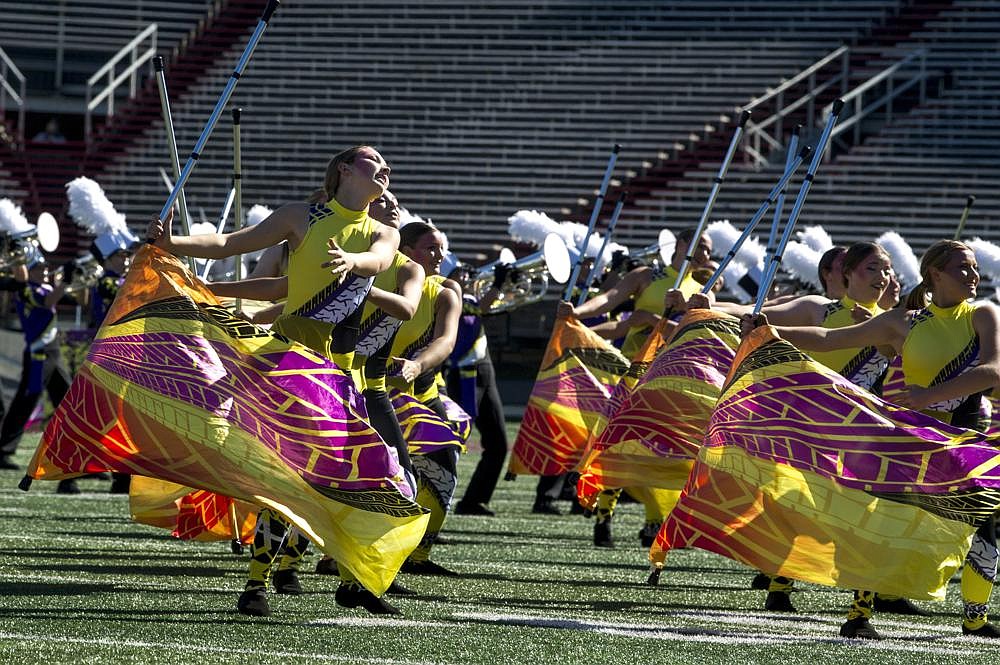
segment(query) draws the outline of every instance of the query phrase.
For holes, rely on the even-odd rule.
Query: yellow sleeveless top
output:
[[[367,300],[364,306],[354,360],[354,367],[361,373],[365,389],[385,391],[386,366],[394,337],[402,322]],[[375,277],[373,286],[385,291],[395,293],[398,288],[398,271],[411,260],[406,255],[397,251],[390,266]]]
[[[390,353],[391,357],[411,360],[421,353],[433,340],[435,324],[435,307],[438,296],[445,287],[443,285],[444,277],[440,275],[431,275],[424,280],[420,301],[414,316],[409,320],[402,323],[397,332]],[[419,401],[424,402],[438,395],[437,387],[433,377],[437,369],[424,371],[412,384],[405,381],[399,373],[401,368],[395,362],[389,367],[388,384],[414,395]]]
[[[651,283],[640,293],[635,302],[635,309],[652,313],[659,316],[663,314],[665,293],[674,287],[679,272],[671,266],[667,266],[662,272],[655,274]],[[624,356],[631,359],[642,347],[654,327],[651,326],[629,328],[621,349]],[[702,285],[692,278],[689,270],[679,285],[679,289],[684,295],[685,299],[698,292],[702,289]]]
[[[977,306],[969,302],[962,302],[952,307],[942,308],[931,304],[913,315],[910,322],[910,328],[902,348],[902,369],[907,383],[924,387],[935,386],[959,375],[979,362],[979,339],[974,329],[972,319]],[[983,424],[980,419],[989,415],[985,408],[988,404],[982,397],[982,392],[973,395],[932,404],[924,411],[940,420],[961,426],[979,429]]]
[[[862,348],[851,348],[822,352],[813,352],[809,354],[814,359],[845,377],[853,383],[877,394],[881,393],[881,384],[888,370],[890,359],[880,353],[875,345]],[[825,316],[820,326],[829,329],[836,329],[856,324],[851,313],[855,305],[860,306],[876,316],[884,311],[874,303],[862,303],[845,296],[839,301],[831,301],[827,306]]]
[[[276,331],[307,346],[329,358],[346,371],[351,371],[362,308],[373,281],[372,277],[361,277],[350,273],[337,281],[322,264],[329,259],[327,239],[332,237],[346,252],[362,252],[368,250],[380,223],[368,217],[367,211],[351,211],[332,199],[324,204],[311,205],[309,209],[309,228],[300,245],[288,256],[288,294],[282,314],[272,326]]]

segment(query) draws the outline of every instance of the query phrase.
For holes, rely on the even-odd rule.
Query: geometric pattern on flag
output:
[[[444,393],[440,393],[439,398],[444,406],[447,417],[447,424],[454,430],[460,441],[464,444],[468,439],[471,434],[473,422],[472,417],[456,402]]]
[[[758,327],[740,346],[688,484],[650,552],[659,561],[670,547],[701,546],[770,573],[851,588],[874,588],[911,597],[941,597],[950,572],[960,564],[975,527],[1000,507],[1000,452],[984,434],[948,425],[924,414],[894,406],[857,387],[780,339],[772,327]]]
[[[354,574],[374,593],[381,594],[422,536],[429,516],[414,502],[395,453],[367,423],[363,400],[349,375],[328,359],[304,346],[233,317],[177,258],[147,245],[139,253],[77,377],[50,422],[28,471],[33,478],[57,479],[105,469],[154,478],[275,509]]]
[[[435,411],[420,402],[413,396],[394,387],[388,387],[388,394],[410,454],[415,455],[425,455],[439,450],[454,449],[460,452],[465,452],[465,446],[451,422],[443,420]]]
[[[681,478],[678,486],[678,462],[688,462],[682,468],[690,469],[690,461],[696,457],[710,417],[739,342],[739,321],[733,317],[706,309],[690,310],[680,321],[672,338],[655,358],[642,378],[609,420],[606,427],[590,448],[578,486],[580,501],[587,505],[589,498],[604,489],[618,487],[650,486],[679,490],[687,478]]]
[[[572,470],[579,464],[590,434],[601,427],[611,390],[628,368],[628,363],[620,352],[574,318],[557,318],[515,441],[508,470],[515,474],[554,475]]]
[[[165,481],[134,475],[130,483],[129,506],[132,519],[136,522],[171,530],[173,536],[183,540],[213,541],[238,539],[247,544],[252,538],[256,522],[257,510],[255,506],[203,490],[196,490]],[[234,533],[234,518],[236,528]]]

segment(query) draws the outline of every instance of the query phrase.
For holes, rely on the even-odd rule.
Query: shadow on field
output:
[[[53,532],[60,535],[71,536],[77,536],[87,538],[106,538],[128,540],[174,542],[177,540],[164,530],[158,533],[119,531],[110,532],[104,531],[60,531]]]
[[[4,597],[57,596],[64,596],[87,595],[95,593],[107,593],[115,591],[114,584],[86,583],[61,581],[56,583],[34,582],[20,582],[4,583]],[[12,609],[0,609],[0,612],[13,611]],[[20,608],[16,613],[20,613],[24,608]]]
[[[161,575],[175,577],[207,577],[218,578],[230,571],[224,569],[204,566],[169,566],[151,564],[135,565],[105,565],[70,563],[72,564],[51,563],[46,565],[23,565],[23,569],[51,572],[85,573],[96,574],[114,574],[137,575],[145,577],[149,577]]]

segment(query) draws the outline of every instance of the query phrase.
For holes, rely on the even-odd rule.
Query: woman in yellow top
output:
[[[460,285],[439,275],[444,252],[442,235],[434,226],[421,222],[412,222],[401,227],[400,251],[422,267],[427,276],[424,282],[420,303],[413,317],[401,325],[392,344],[391,361],[394,365],[387,380],[390,385],[413,395],[447,422],[447,414],[439,397],[436,376],[442,364],[449,356],[456,342],[459,319],[462,312]],[[431,517],[424,538],[404,564],[401,571],[415,574],[457,576],[454,572],[430,560],[430,552],[447,516],[457,485],[457,468],[458,450],[452,447],[425,454],[414,454],[411,458],[418,484],[417,503],[431,510]]]
[[[621,349],[626,358],[632,359],[642,348],[648,337],[666,309],[666,294],[673,289],[697,229],[689,228],[678,233],[670,264],[661,270],[643,266],[630,271],[612,287],[577,307],[567,302],[560,302],[557,316],[574,316],[579,319],[586,319],[608,313],[629,300],[634,299],[634,311],[624,320],[599,324],[591,328],[607,340],[625,336]],[[640,542],[644,548],[651,545],[665,517],[665,513],[672,501],[664,499],[661,492],[644,488],[630,488],[629,493],[644,505],[645,513],[644,525],[639,534]],[[594,545],[598,547],[615,547],[611,535],[611,522],[622,489],[606,489],[599,494],[595,510]],[[711,239],[706,235],[701,235],[690,263],[691,269],[678,286],[685,300],[702,289],[702,285],[692,278],[690,273],[709,264],[712,250]],[[541,477],[536,497],[542,497],[545,477]]]
[[[995,305],[984,302],[969,302],[976,294],[979,276],[975,255],[969,247],[957,241],[942,240],[931,246],[921,260],[920,271],[922,282],[909,294],[905,307],[894,309],[856,325],[835,329],[813,327],[777,329],[784,339],[806,351],[831,351],[874,344],[888,346],[901,356],[906,389],[893,400],[901,406],[925,412],[953,425],[983,431],[989,422],[987,393],[1000,385],[1000,312]],[[964,605],[963,634],[994,638],[1000,637],[1000,629],[987,621],[988,602],[997,576],[998,557],[994,519],[977,530],[963,570],[961,588]],[[868,621],[862,618],[853,620],[855,624]],[[873,630],[866,637],[879,637]]]
[[[287,276],[242,282],[230,296],[247,297],[249,288],[256,299],[277,300],[287,296],[281,315],[274,322],[273,329],[325,356],[347,371],[352,368],[362,308],[375,276],[390,266],[399,243],[399,231],[369,217],[368,206],[388,189],[390,169],[382,156],[371,146],[357,146],[336,154],[328,164],[322,188],[314,193],[310,203],[287,203],[257,224],[232,233],[174,237],[171,232],[172,210],[166,220],[153,219],[147,230],[147,238],[166,251],[185,256],[216,259],[253,252],[287,242],[289,253]],[[287,524],[274,512],[264,508],[259,515],[257,532],[252,546],[249,579],[237,605],[239,612],[260,617],[271,614],[265,593],[272,566],[286,536]],[[342,573],[343,582],[337,592],[336,602],[348,607],[362,606],[374,613],[399,613],[395,609]],[[293,567],[279,567],[272,582],[281,593],[300,594],[302,590]]]

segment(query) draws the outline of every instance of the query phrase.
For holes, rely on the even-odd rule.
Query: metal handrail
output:
[[[852,109],[851,115],[843,119],[834,130],[831,139],[841,134],[849,128],[853,128],[853,141],[856,145],[861,139],[862,121],[876,111],[884,107],[886,112],[886,123],[892,123],[892,101],[915,86],[919,85],[919,103],[926,101],[927,57],[927,48],[921,48],[910,53],[904,58],[853,89],[842,97],[846,108]],[[865,106],[865,94],[883,83],[886,85],[885,93]],[[901,72],[915,61],[917,65],[917,71],[908,74]],[[828,105],[820,111],[825,119],[830,113],[833,105]],[[901,84],[896,84],[896,78],[907,77]],[[829,158],[830,148],[828,144],[825,158]]]
[[[810,124],[815,116],[815,100],[819,95],[839,83],[841,93],[846,91],[849,73],[849,46],[841,46],[759,98],[755,98],[745,105],[739,110],[750,110],[774,101],[775,111],[764,119],[747,123],[745,153],[754,160],[755,165],[767,164],[767,155],[771,150],[780,149],[784,146],[783,127],[784,119],[803,105],[807,106],[805,114],[806,122]],[[839,63],[840,71],[817,86],[816,81],[817,75],[832,63]],[[806,83],[806,91],[796,99],[786,103],[785,93],[804,82]]]
[[[0,117],[5,117],[7,108],[6,103],[8,94],[18,109],[17,143],[23,146],[26,103],[26,78],[1,47],[0,50]],[[8,73],[19,83],[16,91],[8,79]]]
[[[106,117],[114,114],[114,103],[116,90],[127,78],[129,82],[129,97],[136,96],[139,69],[156,56],[157,24],[152,23],[121,49],[88,79],[86,93],[85,138],[89,147],[92,134],[92,117],[94,109],[107,99]],[[121,73],[115,75],[116,67],[126,56],[130,56],[130,62]],[[94,96],[93,89],[96,83],[106,76],[107,84]],[[146,50],[139,52],[139,46],[148,39],[150,45]]]

